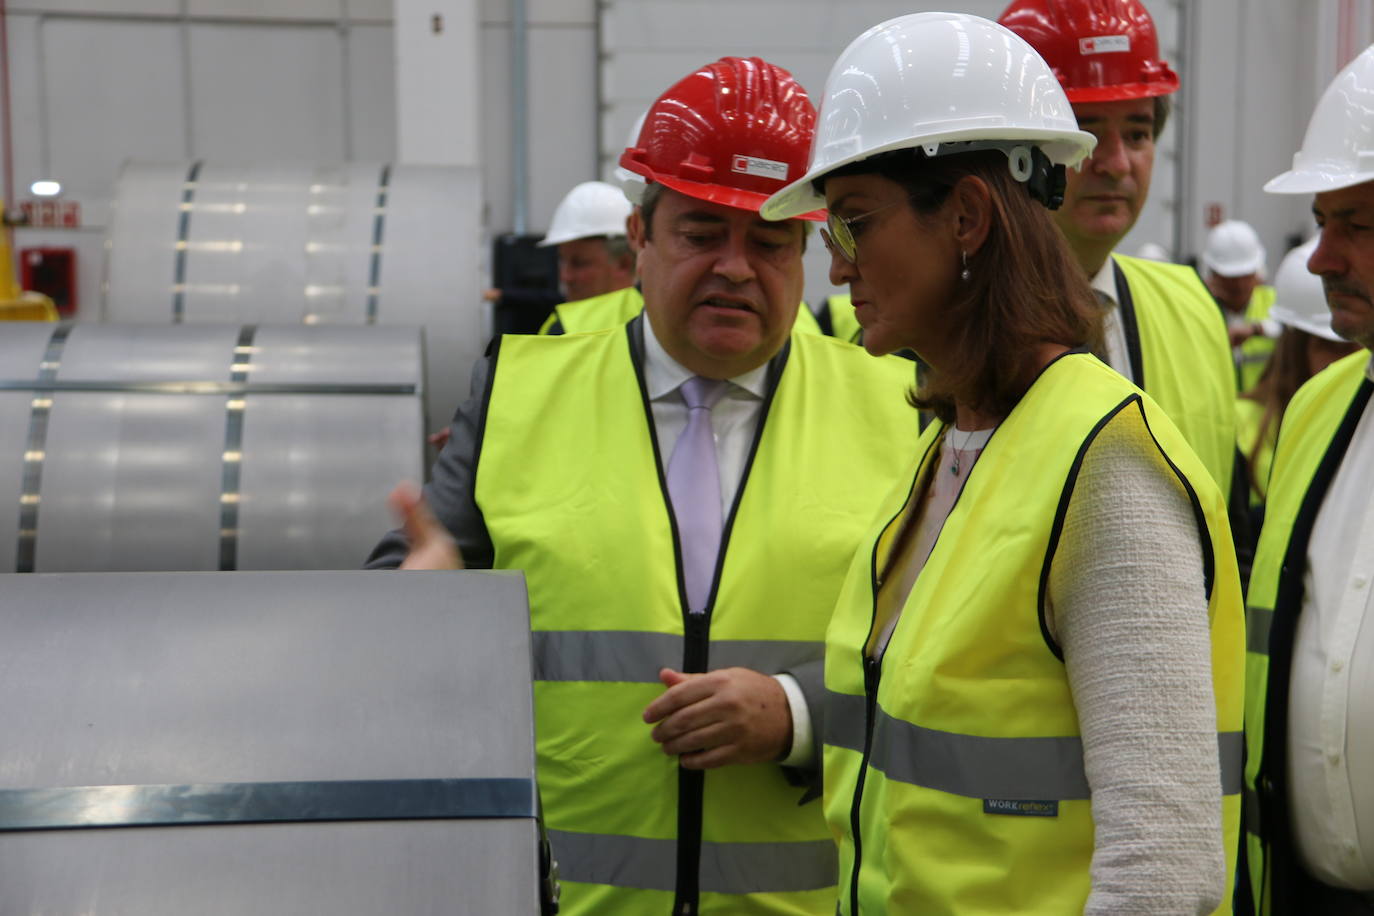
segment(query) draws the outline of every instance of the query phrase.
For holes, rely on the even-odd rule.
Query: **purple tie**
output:
[[[690,614],[704,613],[718,553],[722,527],[720,483],[710,411],[727,390],[729,382],[694,376],[679,387],[689,411],[687,424],[677,441],[668,465],[667,483],[680,538],[686,589]]]

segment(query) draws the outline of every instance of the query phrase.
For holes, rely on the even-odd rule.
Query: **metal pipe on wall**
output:
[[[4,157],[4,208],[11,208],[14,203],[13,170],[13,126],[10,88],[8,31],[7,24],[8,12],[5,0],[0,0],[0,99],[3,103]],[[6,250],[14,251],[13,229],[5,225],[5,236]]]
[[[1178,47],[1182,60],[1179,67],[1183,82],[1181,111],[1176,111],[1173,120],[1178,136],[1179,159],[1175,174],[1175,205],[1173,215],[1173,228],[1174,242],[1171,253],[1174,259],[1186,259],[1189,252],[1196,250],[1192,236],[1189,215],[1194,206],[1193,179],[1196,172],[1196,161],[1192,143],[1192,131],[1190,124],[1197,111],[1196,99],[1200,80],[1196,69],[1198,24],[1197,5],[1191,0],[1182,0],[1176,19],[1178,31]]]
[[[511,85],[513,125],[513,231],[518,236],[526,234],[528,228],[529,194],[529,154],[528,43],[528,14],[525,0],[512,0],[512,81]]]

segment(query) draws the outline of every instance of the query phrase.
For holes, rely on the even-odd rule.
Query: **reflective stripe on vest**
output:
[[[874,618],[874,597],[884,535],[932,465],[941,428],[929,429],[916,454],[923,456],[889,500],[859,551],[827,634],[824,779],[827,819],[840,842],[841,912],[894,910],[949,915],[975,911],[1055,914],[1081,910],[1089,892],[1094,830],[1077,716],[1063,664],[1048,645],[1039,614],[1064,512],[1072,492],[1083,452],[1104,430],[1159,460],[1189,492],[1200,522],[1205,572],[1210,577],[1209,612],[1228,869],[1233,868],[1239,827],[1243,644],[1245,639],[1239,583],[1222,494],[1164,413],[1126,381],[1090,356],[1073,353],[1051,364],[994,433],[947,518],[891,637],[871,701],[862,656]],[[871,737],[866,729],[870,702],[874,710]]]
[[[701,891],[709,893],[752,894],[817,890],[833,887],[836,868],[836,847],[830,839],[795,843],[703,843],[700,870]],[[672,892],[676,887],[677,846],[674,840],[649,839],[619,835],[601,835],[548,830],[560,880],[633,887]]]
[[[1341,359],[1309,380],[1293,397],[1283,417],[1267,492],[1265,520],[1255,555],[1248,593],[1246,724],[1246,841],[1252,893],[1261,914],[1294,911],[1303,905],[1296,857],[1287,823],[1287,691],[1297,617],[1302,609],[1307,550],[1313,522],[1374,387],[1364,377],[1371,355],[1364,349]],[[1270,695],[1280,698],[1275,715],[1270,715]]]
[[[579,681],[626,682],[658,684],[661,667],[680,668],[684,657],[684,641],[681,635],[632,631],[537,631],[533,635],[534,678],[545,681]],[[709,647],[711,668],[747,667],[770,672],[782,672],[822,657],[823,642],[767,640],[714,640]]]
[[[678,891],[677,870],[701,848],[699,913],[798,913],[833,908],[833,890],[835,869],[794,873],[784,890],[756,894],[747,901],[711,895],[708,886],[744,886],[746,862],[732,863],[730,850],[810,861],[816,850],[832,846],[818,805],[797,805],[803,790],[790,786],[775,763],[687,773],[653,741],[641,713],[663,690],[657,672],[699,652],[705,669],[741,665],[771,674],[820,657],[823,634],[852,551],[917,439],[916,414],[904,401],[910,367],[900,360],[877,360],[845,343],[816,335],[793,334],[785,364],[769,371],[775,387],[761,414],[762,428],[723,536],[724,552],[708,617],[696,618],[690,639],[686,630],[672,516],[661,480],[667,457],[657,446],[632,343],[640,321],[627,326],[566,336],[505,337],[498,350],[476,472],[476,499],[493,542],[495,567],[525,570],[538,674],[534,685],[539,781],[549,830],[633,845],[608,871],[576,865],[577,849],[557,853],[566,879],[563,914],[654,911],[641,894]],[[833,486],[836,467],[846,468],[847,487]],[[677,843],[695,829],[703,842]],[[642,850],[673,849],[668,867],[661,854]]]
[[[1142,356],[1143,388],[1174,423],[1224,494],[1228,494],[1234,466],[1236,377],[1228,335],[1217,305],[1192,268],[1118,255],[1112,255],[1127,281],[1134,306]]]
[[[915,785],[974,798],[1049,799],[1088,799],[1091,794],[1084,769],[1082,741],[1077,737],[1012,738],[975,736],[927,729],[892,717],[879,709],[870,764],[891,778]],[[865,734],[865,697],[827,692],[824,743],[862,753]],[[1235,794],[1242,790],[1243,735],[1238,731],[1218,734],[1223,794]]]

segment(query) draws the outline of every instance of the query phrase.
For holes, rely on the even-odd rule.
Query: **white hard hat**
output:
[[[1204,267],[1211,272],[1227,278],[1246,276],[1263,272],[1265,264],[1265,250],[1255,230],[1247,223],[1237,220],[1227,220],[1213,227],[1208,234],[1201,260]]]
[[[1148,241],[1141,244],[1135,255],[1139,258],[1163,262],[1168,262],[1172,260],[1170,253],[1166,248],[1157,242]]]
[[[1029,44],[1005,27],[976,16],[938,12],[908,14],[874,26],[854,40],[836,61],[825,84],[807,174],[772,196],[761,211],[767,219],[783,219],[826,206],[812,181],[842,166],[888,151],[920,147],[928,157],[995,147],[1007,151],[1018,179],[1029,177],[1031,147],[1039,147],[1053,164],[1074,165],[1090,153],[1096,142],[1092,134],[1079,130],[1069,101],[1052,71]]]
[[[1286,254],[1275,276],[1275,303],[1270,310],[1269,317],[1283,324],[1332,341],[1341,339],[1331,328],[1331,316],[1321,278],[1309,272],[1306,265],[1319,240],[1314,238]]]
[[[622,191],[624,196],[631,204],[636,205],[641,203],[646,182],[644,177],[621,166],[617,166],[614,170],[613,174]],[[632,148],[636,145],[644,123],[649,112],[647,107],[638,117],[626,139],[625,148]]]
[[[1374,180],[1374,118],[1371,114],[1371,96],[1374,92],[1374,45],[1347,64],[1326,89],[1313,112],[1300,150],[1294,155],[1292,168],[1270,180],[1264,187],[1265,192],[1280,194],[1307,194],[1342,189]]]
[[[620,189],[608,183],[597,181],[588,181],[577,185],[565,196],[555,209],[547,236],[536,247],[547,247],[583,238],[605,236],[624,236],[626,232],[626,220],[632,208]]]

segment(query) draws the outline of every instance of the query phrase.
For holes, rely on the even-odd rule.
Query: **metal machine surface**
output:
[[[427,372],[429,414],[436,424],[444,424],[467,393],[471,366],[483,351],[490,334],[490,318],[483,303],[481,171],[468,168],[367,163],[340,165],[237,165],[210,162],[128,163],[120,176],[108,237],[107,283],[101,320],[113,322],[371,324],[425,327],[430,360]]]
[[[177,326],[13,324],[0,339],[0,506],[10,505],[14,522],[0,528],[0,572],[281,569],[356,569],[391,522],[384,498],[397,481],[423,477],[423,338],[417,329],[316,326]]]
[[[539,914],[539,826],[532,814],[535,775],[527,603],[522,577],[503,573],[346,572],[71,574],[7,577],[0,615],[0,728],[6,739],[0,766],[0,912],[132,916],[251,914],[454,914],[476,916]]]

